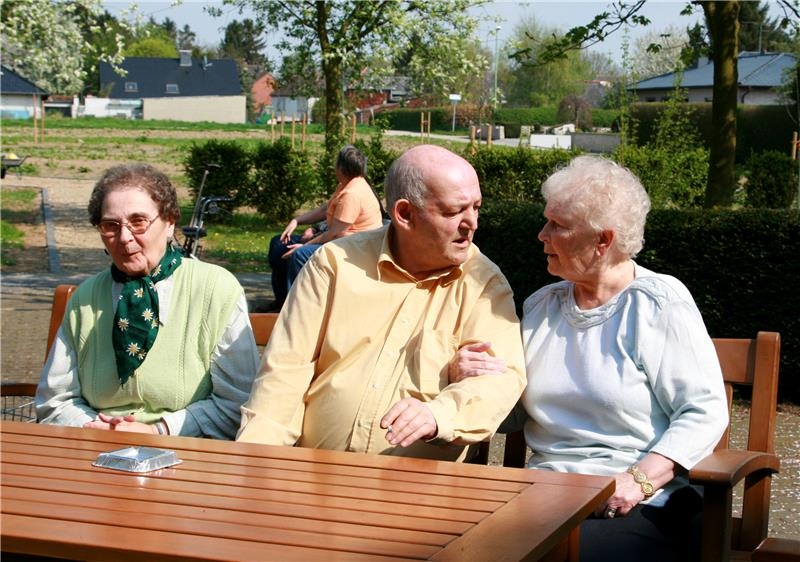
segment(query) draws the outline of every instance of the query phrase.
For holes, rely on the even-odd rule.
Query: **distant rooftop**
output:
[[[789,53],[764,53],[742,52],[738,59],[738,85],[742,87],[754,87],[771,88],[779,86],[783,83],[784,72],[790,68],[794,68],[797,63],[796,57]],[[713,77],[714,67],[713,63],[705,59],[695,67],[687,69],[683,72],[681,87],[686,88],[696,88],[711,87],[714,81]],[[640,81],[631,87],[640,90],[657,89],[659,90],[672,88],[674,79],[676,73],[672,72]]]

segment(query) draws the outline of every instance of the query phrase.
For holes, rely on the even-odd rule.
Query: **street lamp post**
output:
[[[497,101],[497,88],[498,76],[499,54],[498,46],[499,32],[501,30],[501,26],[497,25],[495,29],[495,38],[494,61],[494,70],[493,87],[493,91],[492,102],[493,110],[496,109]]]

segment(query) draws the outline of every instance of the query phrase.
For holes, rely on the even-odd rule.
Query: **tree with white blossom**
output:
[[[4,0],[0,8],[0,35],[2,43],[3,64],[50,93],[70,95],[80,93],[84,88],[87,76],[85,61],[89,59],[106,61],[116,67],[122,62],[123,34],[117,33],[112,44],[103,46],[86,40],[82,25],[88,25],[90,31],[97,31],[96,20],[105,14],[100,0]]]

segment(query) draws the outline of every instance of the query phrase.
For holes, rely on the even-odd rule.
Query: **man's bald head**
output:
[[[415,207],[422,208],[430,190],[442,189],[454,182],[477,182],[477,175],[470,163],[460,156],[442,147],[434,145],[419,145],[406,151],[393,163],[388,172],[385,184],[385,194],[388,208],[392,209],[398,199],[408,199]]]

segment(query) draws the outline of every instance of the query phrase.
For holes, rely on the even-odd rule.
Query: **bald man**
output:
[[[519,398],[525,384],[524,358],[511,288],[497,266],[472,243],[482,199],[477,173],[467,161],[444,148],[423,144],[407,151],[391,165],[384,188],[392,223],[383,228],[346,237],[323,245],[303,268],[289,294],[264,354],[249,400],[242,408],[242,421],[237,440],[283,445],[464,461],[468,447],[491,436]],[[479,370],[482,360],[500,377],[467,377],[449,384],[448,373],[469,355],[475,357],[470,368]]]

